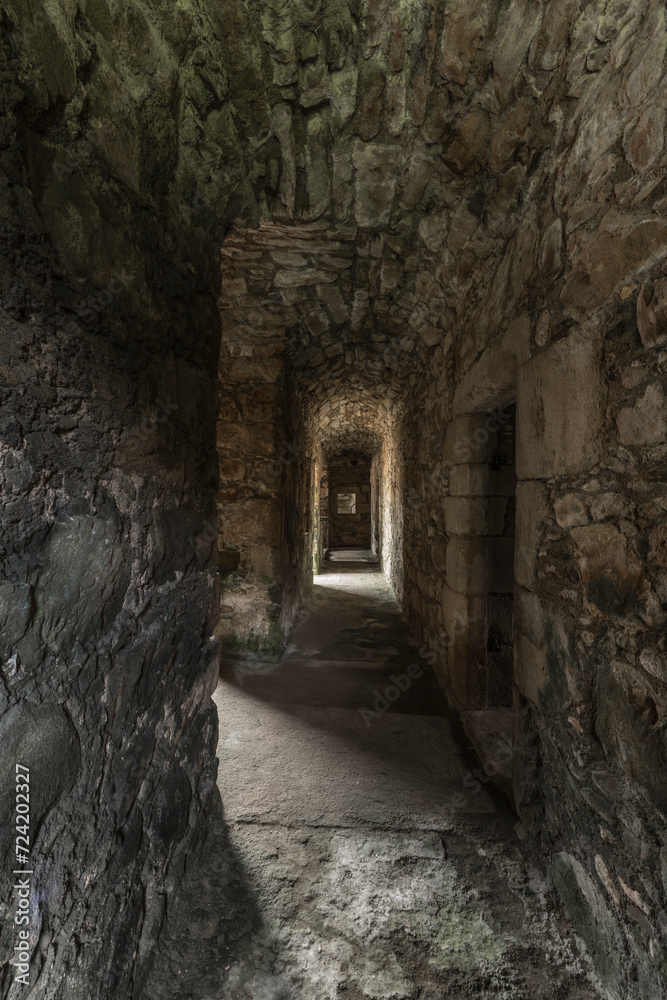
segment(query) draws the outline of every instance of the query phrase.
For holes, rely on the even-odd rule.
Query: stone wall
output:
[[[380,554],[380,566],[392,585],[399,601],[404,602],[404,580],[405,564],[404,527],[406,515],[405,456],[397,425],[397,420],[385,418],[382,423],[382,435],[378,463],[379,548]]]
[[[289,448],[284,466],[283,513],[285,528],[282,556],[282,577],[281,624],[284,636],[289,635],[312,584],[319,544],[319,481],[323,464],[321,444],[314,439],[312,418],[294,385],[290,375],[287,414]]]
[[[211,123],[200,101],[202,54],[222,56],[215,29],[197,10],[143,5],[27,5],[10,1],[3,5],[0,160],[2,232],[0,243],[0,458],[3,488],[0,588],[0,740],[3,750],[1,790],[5,819],[12,814],[15,762],[30,767],[32,855],[30,945],[32,995],[54,999],[138,997],[151,965],[152,951],[188,858],[193,862],[215,798],[217,720],[210,697],[217,678],[218,653],[212,635],[218,612],[215,513],[215,379],[220,333],[217,307],[219,218],[196,224],[193,186],[211,164]],[[4,822],[0,903],[0,996],[24,995],[13,981],[13,838]],[[197,129],[195,156],[188,145],[187,129]]]
[[[521,25],[522,46],[492,56],[489,81],[495,95],[485,111],[480,90],[472,100],[489,125],[489,143],[475,152],[462,132],[457,157],[467,157],[466,177],[479,165],[479,201],[461,205],[444,221],[441,260],[454,276],[444,300],[457,311],[449,336],[434,353],[427,378],[407,414],[401,437],[407,459],[405,607],[420,637],[435,651],[444,686],[462,710],[484,704],[474,679],[485,639],[480,576],[489,571],[475,541],[492,517],[488,488],[488,420],[500,423],[507,404],[517,399],[517,535],[515,547],[514,795],[523,822],[551,854],[556,884],[612,995],[636,998],[664,993],[667,922],[664,873],[664,689],[665,565],[660,552],[665,516],[666,417],[664,284],[667,225],[663,121],[664,59],[667,43],[663,8],[658,4],[558,5],[535,9],[507,4],[495,29],[500,40]],[[496,260],[485,254],[511,217],[503,248]],[[510,197],[503,215],[497,199]],[[481,30],[478,55],[487,43]]]
[[[218,380],[218,553],[221,582],[220,620],[215,632],[224,652],[273,658],[282,651],[283,635],[280,624],[285,527],[283,523],[283,496],[295,456],[288,444],[285,407],[285,370],[281,338],[265,335],[259,345],[253,337],[253,329],[226,322],[227,312],[222,305],[223,328]]]
[[[317,517],[315,527],[317,534],[316,546],[317,558],[314,571],[319,572],[329,545],[329,534],[328,515],[329,493],[328,475],[320,445],[317,452],[318,456],[315,461],[315,472],[314,483],[315,487],[314,500],[314,507]]]
[[[335,548],[371,549],[371,481],[370,474],[371,458],[361,453],[348,453],[329,457],[328,465],[328,491],[329,547]],[[338,514],[338,493],[355,494],[355,513]]]

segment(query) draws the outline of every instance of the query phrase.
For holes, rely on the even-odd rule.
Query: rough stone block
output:
[[[489,471],[488,464],[463,464],[453,466],[450,471],[449,490],[451,496],[465,496],[478,497],[485,496],[487,492]]]
[[[517,371],[531,356],[531,322],[528,314],[523,314],[511,323],[505,332],[490,346],[484,351],[478,361],[467,372],[456,389],[452,406],[453,415],[482,411],[489,413],[496,408],[513,400],[516,395]]]
[[[406,180],[401,193],[400,203],[402,208],[409,210],[414,210],[422,196],[434,168],[434,163],[431,157],[421,149],[413,154],[409,167]]]
[[[247,431],[241,421],[228,422],[224,421],[218,421],[217,426],[217,436],[218,448],[222,451],[241,452],[245,450],[247,445]]]
[[[543,238],[540,251],[540,267],[543,272],[548,275],[556,274],[560,269],[562,265],[563,226],[561,218],[557,218],[548,228]]]
[[[267,383],[276,383],[284,371],[284,361],[283,357],[267,358],[238,357],[234,360],[226,372],[226,379],[231,383],[241,384],[244,388],[252,380],[257,380]]]
[[[516,651],[515,670],[522,691],[536,703],[545,716],[556,716],[582,696],[585,682],[574,654],[574,642],[572,624],[557,604],[540,600],[535,594],[517,587],[515,591],[515,633]],[[540,664],[533,649],[538,651],[544,658],[544,669]],[[521,635],[528,640],[529,646],[519,640]],[[543,678],[538,685],[537,678]],[[528,657],[524,663],[524,654]]]
[[[341,149],[335,147],[332,155],[333,171],[332,177],[333,193],[335,205],[335,214],[337,219],[346,219],[349,215],[352,203],[354,192],[352,181],[354,171],[353,168],[351,155],[347,146]]]
[[[220,514],[220,521],[225,542],[232,545],[265,543],[269,545],[278,545],[281,516],[279,501],[271,498],[244,498],[240,503],[223,505]]]
[[[417,584],[421,593],[429,600],[435,600],[439,588],[437,588],[433,578],[420,570],[417,574]]]
[[[598,344],[580,335],[574,334],[555,343],[546,351],[523,365],[519,372],[517,402],[517,475],[519,479],[538,479],[558,475],[568,475],[585,471],[597,462],[600,454],[603,429],[603,410]]]
[[[484,32],[487,13],[486,0],[458,0],[448,11],[442,43],[442,57],[439,68],[441,76],[447,80],[451,80],[461,85],[465,84],[481,38]]]
[[[242,585],[222,592],[222,601],[220,611],[220,620],[215,630],[215,635],[223,649],[236,652],[251,653],[263,659],[274,659],[278,657],[283,647],[283,636],[278,619],[281,610],[274,600],[273,587],[262,582],[250,580]]]
[[[460,594],[483,595],[486,591],[487,561],[487,547],[485,538],[461,535],[452,537],[447,545],[446,558],[446,573],[447,585],[454,591]]]
[[[336,280],[337,276],[336,272],[310,267],[304,267],[285,270],[280,270],[276,272],[274,279],[275,286],[278,288],[288,288],[313,285],[314,286],[328,282],[332,282]]]
[[[534,107],[534,101],[526,99],[522,99],[509,107],[500,128],[495,134],[490,145],[490,167],[495,172],[500,172],[515,151],[519,143],[525,139],[526,132]]]
[[[642,566],[637,555],[629,544],[627,538],[613,523],[600,523],[572,528],[571,534],[576,546],[575,555],[588,600],[595,604],[605,614],[630,615],[640,610]]]
[[[485,425],[486,415],[479,413],[468,413],[454,418],[448,426],[442,453],[442,461],[446,464],[481,464],[486,462],[488,444],[490,439],[491,432]]]
[[[51,804],[72,787],[80,770],[81,751],[77,735],[63,709],[54,704],[33,705],[24,703],[12,706],[0,719],[0,743],[3,749],[3,760],[0,766],[0,799],[5,817],[15,816],[16,783],[15,764],[19,763],[30,769],[30,809],[31,831],[37,828]],[[0,836],[0,858],[3,863],[1,881],[9,883],[12,868],[10,851],[14,852],[15,834],[13,823],[4,822]]]
[[[449,638],[448,653],[448,666],[451,695],[459,708],[475,708],[484,706],[486,691],[485,666],[480,670],[478,651],[485,648],[486,634],[486,601],[484,597],[458,594],[446,585],[443,588],[442,607],[445,630]]]
[[[519,634],[515,641],[515,652],[514,681],[521,694],[532,702],[536,707],[540,707],[540,692],[547,684],[547,668],[545,652],[533,644],[525,635]]]
[[[487,531],[487,500],[480,498],[447,497],[442,500],[447,533],[457,535],[485,535]]]
[[[563,903],[594,961],[598,972],[614,1000],[620,1000],[622,994],[620,984],[623,978],[621,969],[620,958],[624,953],[624,939],[613,912],[596,884],[577,859],[564,851],[553,857],[552,869],[555,884]]]
[[[540,26],[542,15],[542,5],[527,3],[523,0],[512,0],[505,33],[498,45],[493,67],[494,71],[494,86],[502,107],[509,99],[515,78],[530,46],[533,37]]]
[[[32,613],[32,601],[31,588],[26,584],[15,585],[3,583],[0,588],[0,662],[4,662],[8,659],[14,646],[25,634]]]
[[[435,252],[441,248],[447,234],[447,226],[448,218],[447,213],[438,213],[440,214],[426,215],[420,220],[419,227],[419,234],[424,243],[430,251]]]
[[[265,544],[252,544],[248,546],[247,555],[247,561],[253,573],[261,577],[280,580],[280,551],[278,547]]]
[[[443,538],[434,538],[430,547],[430,555],[433,566],[436,573],[441,574],[446,573],[446,560],[447,544]]]
[[[380,270],[380,295],[385,296],[398,287],[403,276],[403,265],[401,261],[390,258],[386,258],[382,262]]]
[[[616,421],[620,440],[622,444],[632,446],[649,446],[667,443],[667,408],[663,388],[660,383],[656,382],[648,386],[643,395],[632,407],[624,408],[618,413]]]
[[[440,141],[445,133],[447,126],[447,113],[449,105],[449,95],[447,91],[437,90],[432,95],[424,124],[421,130],[421,136],[427,144],[432,144]]]
[[[99,627],[103,612],[109,623],[118,613],[123,603],[130,576],[130,567],[124,562],[128,555],[119,542],[119,526],[115,517],[103,518],[69,517],[67,523],[54,525],[42,553],[45,563],[34,589],[34,612],[39,622],[42,640],[56,655],[74,635],[82,644]],[[154,539],[154,560],[158,563],[160,549],[173,546],[173,537],[168,528],[164,531],[167,538]],[[30,630],[17,648],[22,658],[28,659],[31,637]],[[171,550],[165,560],[171,572]],[[153,580],[158,575],[154,563]],[[99,597],[104,592],[104,603]]]
[[[457,172],[462,172],[471,166],[478,157],[482,158],[485,154],[488,146],[488,137],[490,124],[488,115],[482,108],[473,106],[472,110],[459,118],[455,126],[456,138],[450,144],[442,155],[443,160],[452,169]]]
[[[517,483],[516,504],[515,578],[517,583],[531,591],[535,585],[535,574],[538,546],[544,523],[550,512],[547,489],[542,483],[535,481]]]
[[[667,340],[667,278],[656,282],[652,291],[643,285],[638,295],[636,312],[638,328],[644,348],[650,348]]]
[[[652,165],[661,153],[664,145],[665,131],[665,111],[662,107],[654,105],[643,109],[638,122],[628,127],[625,132],[624,141],[626,156],[635,171],[639,173],[644,171]]]
[[[561,527],[571,527],[584,525],[589,523],[589,518],[587,508],[583,500],[575,494],[567,494],[555,501],[554,508],[557,523]]]
[[[310,218],[317,218],[330,208],[332,191],[332,182],[327,151],[327,129],[323,118],[319,115],[313,113],[308,122],[308,144],[306,148],[306,184],[308,192],[308,214]],[[313,99],[317,91],[310,92]]]
[[[243,480],[245,473],[245,465],[243,461],[239,459],[230,457],[220,457],[218,464],[220,477],[222,483],[237,482]]]
[[[622,215],[611,209],[582,251],[572,274],[560,296],[566,314],[581,322],[606,302],[621,283],[628,280],[639,267],[648,265],[656,254],[664,254],[664,249],[667,244],[667,222],[653,216],[638,221],[636,215]]]
[[[664,569],[667,569],[667,524],[662,524],[653,529],[649,536],[649,559]]]
[[[356,170],[356,199],[355,212],[358,225],[366,227],[375,227],[388,223],[392,203],[396,192],[397,184],[396,157],[398,147],[377,144],[371,145],[360,144],[353,152],[353,164]]]
[[[475,232],[479,226],[479,219],[469,211],[468,207],[466,202],[462,202],[454,214],[449,231],[447,239],[447,246],[451,253],[455,255],[459,255],[470,238]]]
[[[646,25],[644,33],[645,50],[637,65],[633,69],[627,81],[625,92],[628,103],[634,107],[639,106],[643,101],[658,85],[663,74],[665,54],[667,50],[667,37],[666,14],[663,7],[658,7]]]

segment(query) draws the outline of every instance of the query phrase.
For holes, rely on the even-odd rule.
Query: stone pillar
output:
[[[290,524],[283,524],[282,488],[297,457],[286,439],[284,408],[284,362],[281,355],[282,344],[269,341],[262,345],[248,345],[240,341],[232,329],[224,331],[218,378],[219,412],[217,436],[220,479],[218,496],[219,562],[221,577],[221,602],[220,619],[216,632],[223,651],[272,658],[279,655],[284,642],[280,625],[281,605],[281,568],[283,536],[289,534]]]
[[[599,459],[603,444],[603,405],[598,342],[576,332],[528,361],[519,371],[517,394],[517,543],[515,551],[515,574],[517,586],[515,661],[516,716],[513,788],[518,809],[530,798],[534,776],[526,762],[530,756],[527,745],[531,737],[524,706],[535,709],[539,717],[555,718],[577,699],[578,673],[571,622],[561,603],[537,595],[539,551],[552,512],[548,479],[574,477],[590,470]],[[570,504],[563,504],[556,515],[564,523],[577,524],[583,507],[572,494]]]
[[[442,607],[448,642],[446,686],[460,709],[480,708],[485,706],[486,682],[485,648],[486,628],[487,547],[486,541],[488,501],[486,494],[488,486],[488,468],[485,461],[488,437],[484,414],[468,414],[455,419],[449,426],[443,451],[443,462],[452,463],[449,481],[449,495],[443,499],[445,529],[448,539],[446,554],[446,584],[443,589]]]

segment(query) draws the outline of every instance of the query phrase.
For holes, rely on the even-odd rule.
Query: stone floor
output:
[[[459,1000],[587,1000],[603,996],[552,893],[540,861],[498,788],[482,778],[468,738],[413,644],[388,585],[364,554],[337,555],[315,582],[312,599],[280,664],[225,663],[215,699],[220,711],[219,782],[225,814],[213,828],[205,862],[191,871],[176,918],[168,929],[144,1000],[178,997],[184,1000]]]

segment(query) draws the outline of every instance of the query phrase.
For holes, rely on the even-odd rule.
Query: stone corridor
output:
[[[667,1000],[667,6],[657,0],[0,0],[0,807],[9,820],[0,831],[0,1000],[292,1000],[593,997],[609,1000]],[[18,798],[17,774],[30,775],[29,803]]]
[[[217,863],[227,872],[230,858],[244,871],[251,925],[230,950],[229,927],[216,905],[216,872],[205,886],[199,872],[184,895],[180,924],[176,925],[144,1000],[219,998],[229,1000],[586,1000],[600,998],[590,960],[582,951],[549,885],[541,858],[529,845],[502,792],[484,774],[455,713],[449,709],[430,667],[416,649],[393,594],[369,552],[337,551],[315,579],[313,595],[279,664],[226,660],[214,699],[220,715],[219,778],[229,839]],[[193,907],[208,908],[208,925],[194,965],[183,952]]]

